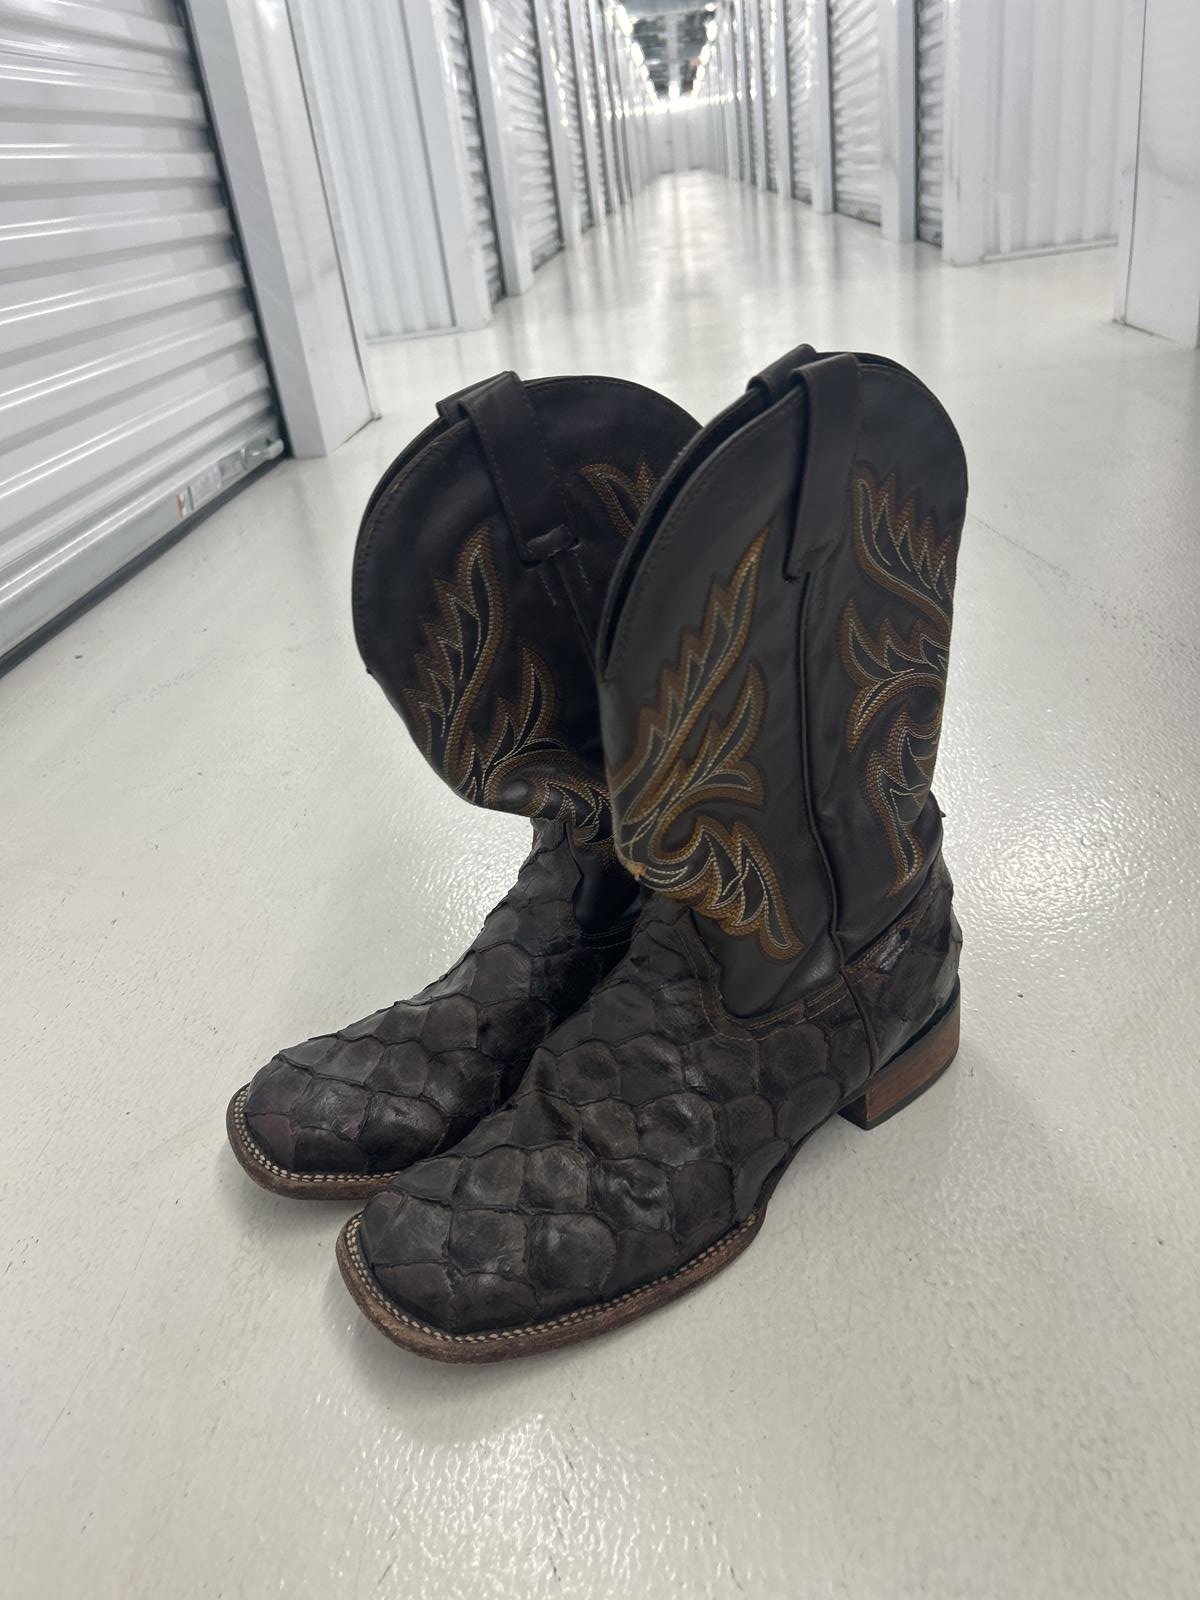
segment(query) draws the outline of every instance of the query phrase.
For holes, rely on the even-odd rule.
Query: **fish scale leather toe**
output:
[[[950,877],[940,862],[911,910],[838,979],[780,1017],[750,1023],[731,1016],[721,1003],[712,965],[685,909],[660,900],[643,914],[628,954],[572,1016],[539,1047],[514,1098],[476,1127],[453,1151],[415,1165],[366,1206],[358,1242],[368,1270],[389,1300],[431,1327],[455,1335],[537,1322],[625,1294],[677,1269],[747,1219],[802,1140],[860,1090],[872,1068],[867,1022],[876,1038],[911,1032],[910,1013],[944,1005],[955,991],[960,937],[952,914]]]
[[[475,1121],[510,1095],[537,1045],[579,1004],[628,948],[630,920],[588,935],[580,926],[573,906],[581,875],[559,824],[545,824],[510,893],[490,912],[478,937],[455,967],[412,999],[400,1001],[352,1025],[280,1052],[251,1082],[245,1105],[246,1127],[265,1156],[287,1172],[372,1174],[395,1171],[454,1143]]]

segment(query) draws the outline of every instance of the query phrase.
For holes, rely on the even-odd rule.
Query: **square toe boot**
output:
[[[965,510],[966,470],[960,442],[941,404],[912,374],[880,358],[798,351],[778,363],[688,448],[644,516],[613,580],[600,642],[602,720],[618,853],[651,896],[624,957],[535,1054],[516,1094],[447,1154],[418,1164],[345,1226],[337,1251],[345,1280],[365,1314],[398,1345],[444,1360],[487,1361],[551,1349],[608,1330],[679,1296],[733,1260],[756,1236],[775,1186],[808,1135],[838,1112],[869,1128],[923,1092],[952,1060],[957,1046],[959,933],[941,849],[940,814],[931,794],[947,665],[955,560]]]
[[[592,376],[523,383],[509,372],[442,402],[437,420],[390,467],[367,504],[352,573],[354,624],[361,655],[435,770],[465,801],[533,818],[534,849],[457,966],[419,993],[345,1027],[280,1052],[231,1100],[226,1119],[231,1147],[248,1174],[267,1189],[305,1198],[365,1198],[415,1162],[450,1147],[511,1094],[537,1046],[576,1008],[625,952],[642,896],[613,851],[594,671],[595,631],[611,574],[658,478],[698,427],[668,399],[632,383]]]

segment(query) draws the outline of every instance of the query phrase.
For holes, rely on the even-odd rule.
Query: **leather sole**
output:
[[[229,1143],[238,1162],[253,1181],[270,1192],[294,1198],[331,1201],[363,1201],[386,1188],[404,1169],[377,1174],[311,1173],[292,1171],[274,1162],[255,1142],[245,1118],[245,1107],[250,1085],[246,1084],[237,1091],[229,1102],[226,1115],[226,1130]]]
[[[412,1317],[386,1295],[370,1272],[359,1246],[360,1213],[351,1218],[340,1232],[336,1247],[337,1262],[350,1294],[369,1321],[392,1342],[416,1354],[448,1363],[488,1363],[547,1352],[589,1339],[633,1321],[699,1286],[746,1250],[762,1226],[771,1194],[810,1134],[798,1144],[764,1188],[758,1207],[739,1225],[672,1272],[626,1294],[537,1323],[466,1334],[450,1334]],[[960,1001],[958,985],[945,1007],[911,1042],[877,1073],[866,1088],[834,1110],[861,1128],[872,1129],[906,1106],[937,1081],[952,1063],[959,1045]]]

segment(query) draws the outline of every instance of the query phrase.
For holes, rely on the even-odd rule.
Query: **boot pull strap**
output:
[[[436,409],[448,424],[465,417],[473,426],[521,560],[530,566],[552,561],[580,628],[589,654],[594,651],[596,628],[603,594],[596,595],[588,583],[577,554],[579,539],[557,470],[551,458],[523,382],[509,370],[441,400]]]
[[[851,472],[858,447],[860,396],[860,366],[853,354],[840,354],[808,362],[794,372],[793,382],[807,394],[807,439],[792,536],[786,564],[787,577],[796,578],[813,569],[840,537]]]
[[[814,360],[817,354],[811,345],[803,344],[773,362],[750,379],[746,387],[748,391],[759,391],[767,405],[773,405],[791,389],[795,370]]]

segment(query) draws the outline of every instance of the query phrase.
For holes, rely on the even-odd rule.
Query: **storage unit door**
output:
[[[93,0],[87,6],[0,2],[0,135],[5,183],[0,197],[0,564],[0,655],[102,583],[226,488],[282,449],[274,398],[234,237],[188,37],[172,0]]]
[[[612,114],[612,125],[617,191],[623,203],[628,201],[632,194],[624,99],[615,50],[614,32],[617,26],[614,15],[607,7],[601,6],[598,28],[604,53],[605,77]]]
[[[757,0],[759,10],[758,29],[761,75],[760,79],[763,109],[764,143],[763,157],[766,187],[773,191],[779,188],[778,182],[774,134],[774,108],[770,89],[774,81],[774,31],[770,22],[778,0]]]
[[[880,222],[881,150],[879,94],[880,65],[877,20],[877,0],[830,0],[830,44],[833,120],[835,203],[837,211],[875,223]]]
[[[580,11],[582,32],[581,53],[585,80],[584,93],[593,123],[600,187],[600,199],[606,213],[614,209],[609,153],[606,137],[600,79],[595,48],[595,32],[590,14],[593,0],[581,0]]]
[[[734,35],[735,21],[731,7],[718,34],[718,46],[720,67],[719,90],[719,103],[724,135],[725,174],[733,180],[741,176],[741,129],[736,92],[737,81],[735,39]]]
[[[944,87],[944,0],[918,0],[917,22],[918,192],[918,237],[931,243],[941,244],[942,232],[943,132]]]
[[[787,79],[789,100],[789,117],[792,194],[811,203],[813,191],[812,68],[810,52],[812,0],[786,0]]]
[[[752,9],[755,0],[742,0],[741,31],[739,36],[747,146],[747,161],[745,179],[750,185],[757,185],[759,174],[759,159],[754,57],[757,49],[757,31]]]
[[[445,16],[445,35],[464,140],[470,185],[472,225],[483,256],[490,299],[495,303],[504,291],[492,196],[481,126],[475,82],[462,0],[439,0]]]
[[[734,106],[736,114],[737,150],[737,176],[742,181],[749,181],[750,161],[748,146],[745,91],[744,53],[742,19],[739,5],[734,1],[731,10],[730,18],[734,88]]]
[[[580,211],[581,223],[585,230],[594,222],[589,195],[584,147],[583,119],[586,115],[586,105],[576,72],[576,56],[569,0],[553,0],[553,22],[559,73],[559,88],[571,154],[573,178]]]
[[[521,205],[535,269],[561,248],[562,242],[554,181],[542,71],[532,0],[493,0],[497,47],[503,79],[507,133],[514,143]]]

